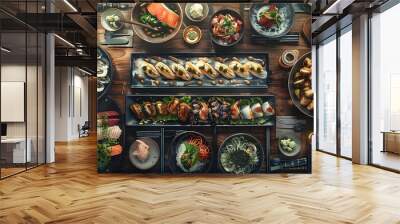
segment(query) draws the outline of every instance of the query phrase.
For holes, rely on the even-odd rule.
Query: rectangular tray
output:
[[[269,65],[269,58],[267,53],[195,53],[178,53],[166,54],[162,53],[158,54],[138,53],[133,53],[131,56],[131,88],[138,89],[189,89],[217,89],[236,88],[253,89],[268,88],[268,79],[270,74]],[[265,78],[257,78],[251,75],[249,79],[242,78],[237,75],[232,81],[225,78],[221,75],[219,75],[214,84],[212,80],[205,76],[201,81],[203,81],[201,85],[199,83],[195,78],[190,81],[177,80],[169,81],[163,78],[156,79],[160,82],[157,86],[148,76],[144,75],[144,84],[137,77],[137,69],[135,61],[141,58],[147,58],[157,56],[164,58],[171,56],[183,60],[189,58],[207,57],[212,58],[218,57],[225,58],[230,58],[235,57],[243,60],[250,56],[254,58],[263,60],[264,62]],[[224,80],[223,84],[219,81]]]
[[[126,126],[131,127],[179,127],[202,126],[207,126],[211,127],[213,126],[224,127],[241,126],[252,127],[256,127],[275,126],[275,114],[271,116],[266,116],[267,122],[263,124],[227,124],[210,122],[205,124],[196,124],[190,123],[186,124],[182,124],[178,122],[174,123],[163,124],[159,123],[155,124],[140,124],[136,119],[130,109],[130,105],[136,102],[140,103],[147,100],[154,102],[165,97],[170,97],[170,95],[153,95],[155,94],[148,95],[138,94],[136,95],[127,95],[125,101],[125,116]],[[275,110],[275,96],[269,95],[241,95],[237,96],[227,95],[218,95],[214,96],[200,95],[194,95],[191,94],[187,95],[179,95],[173,96],[179,98],[186,96],[189,96],[193,98],[200,97],[207,99],[214,97],[225,97],[241,99],[247,99],[257,97],[262,98],[263,102],[268,101],[272,106]]]

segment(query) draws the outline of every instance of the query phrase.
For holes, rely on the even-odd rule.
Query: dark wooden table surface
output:
[[[248,17],[248,10],[249,4],[229,3],[214,3],[209,5],[214,12],[222,8],[230,8],[240,12],[244,20],[245,31],[243,40],[235,46],[227,49],[221,49],[214,46],[211,42],[208,31],[208,18],[201,24],[197,24],[203,29],[203,37],[200,43],[192,47],[185,44],[182,38],[183,25],[178,35],[166,43],[157,45],[148,43],[134,36],[132,48],[124,48],[108,46],[99,46],[108,52],[111,57],[115,70],[113,83],[108,95],[117,102],[123,112],[124,110],[124,99],[126,94],[131,94],[136,91],[130,88],[130,60],[132,52],[141,53],[146,53],[169,52],[173,53],[188,52],[208,52],[237,52],[260,53],[267,53],[269,56],[269,64],[271,72],[269,87],[259,93],[276,95],[276,116],[295,116],[301,119],[307,119],[309,126],[309,133],[311,130],[313,121],[301,113],[292,103],[288,90],[288,77],[289,71],[281,68],[278,63],[279,58],[285,49],[296,49],[300,51],[300,56],[312,50],[310,45],[303,36],[300,35],[300,41],[294,44],[266,42],[264,43],[255,43],[249,38],[252,32]],[[290,32],[297,32],[301,34],[303,25],[307,20],[311,20],[311,15],[304,13],[296,13],[294,24]],[[104,29],[99,24],[98,31],[98,41],[103,40]],[[275,132],[273,128],[271,138],[274,141]],[[191,24],[186,18],[184,21],[187,26]],[[233,89],[231,94],[238,94],[240,93]],[[274,142],[271,147],[276,149]],[[181,7],[184,8],[184,3]]]

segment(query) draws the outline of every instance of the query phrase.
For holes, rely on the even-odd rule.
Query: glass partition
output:
[[[336,85],[337,81],[336,56],[336,36],[333,36],[319,45],[317,52],[318,68],[317,72],[318,78],[318,142],[317,149],[323,151],[336,154],[337,146],[337,133],[336,110],[337,92]]]
[[[27,87],[26,83],[27,79],[27,50],[26,46],[27,36],[25,32],[15,32],[5,33],[3,32],[1,36],[1,45],[3,49],[7,49],[7,51],[2,50],[1,65],[1,119],[2,125],[1,156],[1,173],[3,178],[25,170],[27,162],[31,162],[31,158],[30,141],[27,145],[27,140],[26,110],[26,91]]]
[[[340,155],[348,158],[352,158],[352,32],[351,25],[342,31],[340,38],[340,78]]]
[[[371,151],[372,163],[376,165],[396,170],[400,170],[400,101],[398,96],[400,95],[400,71],[397,52],[400,52],[400,46],[398,43],[398,30],[392,28],[398,26],[398,21],[400,21],[400,3],[382,13],[374,15],[371,19],[371,51],[372,69],[370,82],[371,92],[370,103],[371,107],[370,114],[370,119],[371,123],[370,128]]]
[[[0,179],[27,170],[45,162],[45,67],[46,54],[45,49],[46,40],[44,34],[32,27],[16,19],[13,15],[0,12],[0,39],[1,55],[0,59],[1,103],[1,133],[0,156]],[[1,1],[0,6],[15,10],[16,16],[20,17],[26,15],[25,13],[38,13],[43,11],[43,6],[44,1]],[[13,21],[13,26],[8,25],[5,21]]]

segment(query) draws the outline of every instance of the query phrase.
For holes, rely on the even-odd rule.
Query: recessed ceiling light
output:
[[[78,12],[78,10],[67,0],[63,0],[65,4],[67,4],[73,11]]]
[[[0,48],[2,52],[3,51],[7,53],[10,53],[12,51],[6,48],[2,47]]]
[[[76,46],[62,37],[56,34],[54,34],[54,36],[66,44],[73,48],[76,48]]]

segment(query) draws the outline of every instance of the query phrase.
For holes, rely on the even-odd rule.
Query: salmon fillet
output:
[[[147,7],[148,12],[152,15],[156,17],[160,22],[164,23],[170,27],[173,28],[177,28],[178,25],[180,21],[180,16],[173,11],[168,8],[165,4],[161,3],[150,3]]]

